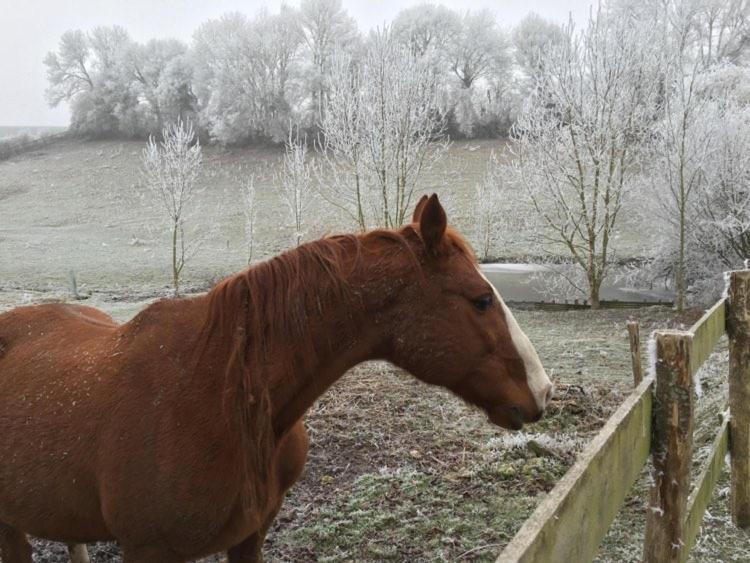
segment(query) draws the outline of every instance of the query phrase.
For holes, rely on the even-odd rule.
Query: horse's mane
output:
[[[247,456],[246,475],[256,484],[249,497],[263,503],[263,486],[273,454],[276,438],[272,422],[267,373],[270,366],[287,372],[291,378],[297,370],[314,368],[320,360],[311,328],[314,324],[312,316],[322,316],[332,307],[345,303],[349,305],[346,322],[354,326],[364,311],[351,291],[349,280],[360,272],[363,255],[377,254],[385,260],[402,251],[418,271],[418,259],[409,240],[419,236],[414,228],[408,225],[400,230],[376,230],[360,235],[337,235],[307,243],[244,270],[219,282],[207,295],[208,309],[196,352],[198,360],[206,353],[210,340],[217,337],[230,343],[224,378],[224,397],[225,415],[230,416],[240,413],[241,446]],[[288,343],[287,354],[273,355],[272,345],[281,342]]]

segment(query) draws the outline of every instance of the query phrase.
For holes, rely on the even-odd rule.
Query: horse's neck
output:
[[[321,312],[318,319],[312,321],[313,335],[317,353],[317,361],[292,373],[277,373],[270,383],[270,387],[275,433],[281,435],[300,419],[318,398],[349,369],[364,361],[383,358],[388,335],[390,301],[399,290],[397,280],[407,280],[409,276],[399,275],[400,269],[412,266],[400,265],[398,260],[392,261],[386,266],[381,262],[364,260],[356,275],[349,280],[349,302],[340,302],[337,307]],[[288,353],[293,352],[294,342],[276,343]],[[320,300],[326,301],[324,294]]]

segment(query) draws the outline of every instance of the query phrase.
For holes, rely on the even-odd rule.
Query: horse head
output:
[[[534,348],[497,291],[482,273],[471,249],[460,235],[448,227],[446,214],[436,195],[423,197],[415,209],[412,225],[405,227],[420,235],[414,238],[413,249],[419,263],[418,281],[408,285],[399,298],[387,358],[426,383],[444,387],[486,412],[492,422],[508,429],[520,429],[524,423],[538,421],[551,398],[553,387]]]

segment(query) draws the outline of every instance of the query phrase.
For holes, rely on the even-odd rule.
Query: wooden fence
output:
[[[750,271],[731,272],[728,296],[717,303],[688,331],[665,331],[655,333],[655,374],[639,381],[638,369],[633,370],[637,386],[581,454],[576,462],[528,519],[496,561],[501,562],[583,562],[592,560],[629,491],[651,455],[653,467],[643,558],[646,562],[681,562],[686,560],[699,532],[701,520],[722,469],[727,452],[731,455],[731,510],[734,522],[741,528],[750,529]],[[695,375],[725,332],[729,335],[729,415],[722,418],[708,458],[690,493],[695,384]],[[634,330],[629,326],[632,343]],[[634,365],[641,362],[634,356]]]
[[[585,300],[581,301],[577,300],[547,301],[521,301],[509,299],[505,302],[517,309],[552,311],[587,310],[591,308],[590,304]],[[673,301],[658,300],[652,301],[631,301],[609,300],[602,300],[600,303],[600,309],[626,309],[659,306],[673,307]]]

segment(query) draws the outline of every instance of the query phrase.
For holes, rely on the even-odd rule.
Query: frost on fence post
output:
[[[730,274],[729,300],[727,326],[729,337],[729,386],[731,461],[731,509],[733,520],[738,527],[745,529],[750,528],[750,271],[737,271]]]
[[[653,421],[652,455],[653,468],[643,561],[648,563],[680,561],[685,559],[682,553],[684,546],[683,538],[686,518],[693,444],[693,428],[694,396],[690,358],[692,334],[674,331],[655,333],[656,357],[656,389]]]

